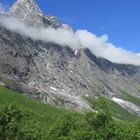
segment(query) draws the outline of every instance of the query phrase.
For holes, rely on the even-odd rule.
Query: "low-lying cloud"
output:
[[[70,46],[72,49],[76,50],[80,48],[89,48],[91,52],[97,56],[98,57],[103,57],[113,62],[117,63],[132,64],[136,65],[140,65],[140,54],[137,54],[127,50],[117,47],[108,41],[108,37],[107,35],[103,35],[99,37],[98,37],[94,34],[85,30],[77,30],[76,32],[72,32],[74,31],[63,28],[57,29],[51,28],[43,29],[39,29],[26,26],[25,24],[21,22],[17,19],[12,17],[1,17],[0,19],[0,23],[3,27],[4,26],[10,30],[27,36],[35,40],[40,40],[48,42],[52,42],[56,43],[60,45],[66,46]]]

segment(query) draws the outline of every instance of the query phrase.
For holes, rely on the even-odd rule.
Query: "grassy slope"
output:
[[[40,102],[36,101],[33,100],[18,93],[4,87],[5,86],[0,86],[0,105],[2,105],[6,103],[8,104],[12,103],[16,103],[19,107],[25,110],[32,112],[38,120],[45,122],[49,122],[48,123],[53,121],[57,119],[56,118],[63,114],[70,112],[70,111],[63,108],[59,108],[44,104]],[[111,101],[106,99],[106,100],[108,104],[109,109],[111,112],[113,116],[114,117],[123,120],[133,121],[137,119],[137,117],[136,116],[131,114],[124,109],[120,107],[120,106],[115,103]],[[95,103],[97,99],[95,100],[94,98],[90,97],[91,98],[87,97],[85,98],[93,105],[91,106],[95,106]]]
[[[18,106],[19,107],[24,110],[31,112],[35,115],[35,117],[41,121],[47,122],[55,120],[56,118],[65,113],[69,112],[71,112],[67,110],[62,108],[61,109],[59,108],[44,104],[40,102],[36,101],[33,100],[18,93],[4,87],[5,86],[0,86],[0,105],[2,105],[6,103],[8,104],[12,103],[16,103]]]
[[[108,109],[109,109],[113,117],[121,120],[134,121],[137,119],[138,119],[138,117],[130,113],[124,109],[114,102],[105,98],[104,98],[108,105]],[[85,97],[86,100],[90,103],[91,103],[92,107],[96,106],[96,104],[100,103],[98,102],[99,98],[96,99],[92,97]],[[100,109],[103,110],[102,106]]]

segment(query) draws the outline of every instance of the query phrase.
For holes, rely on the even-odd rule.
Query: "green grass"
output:
[[[136,121],[134,120],[138,119],[138,117],[130,113],[126,110],[124,109],[116,103],[106,98],[104,98],[105,101],[107,105],[107,107],[109,111],[112,115],[113,117],[121,120],[128,121]],[[96,100],[94,97],[85,97],[85,98],[91,105],[93,109],[94,109],[97,105],[99,109],[103,110],[106,108],[104,106],[100,105],[100,98],[99,96]]]
[[[37,119],[44,122],[48,122],[48,123],[53,121],[58,117],[61,115],[69,112],[70,113],[72,112],[73,114],[73,111],[67,110],[63,108],[60,108],[45,104],[42,103],[38,101],[35,101],[12,90],[5,88],[7,87],[1,86],[0,87],[0,106],[6,103],[9,104],[13,104],[13,103],[17,104],[18,107],[22,108],[22,109],[33,113]],[[138,117],[132,114],[131,114],[114,102],[105,98],[106,101],[108,105],[108,109],[109,109],[113,117],[118,118],[116,119],[131,121],[135,121]],[[96,99],[92,97],[85,97],[86,100],[90,103],[91,103],[93,108],[96,106],[99,99],[99,98]],[[131,99],[132,102],[132,99],[140,105],[140,103],[137,101],[140,99],[135,99],[135,97],[128,98]],[[102,106],[100,109],[103,110]]]
[[[48,139],[51,140],[60,139],[58,140],[65,139],[70,140],[99,139],[105,139],[105,136],[110,137],[108,139],[112,138],[113,139],[139,139],[140,134],[139,131],[139,123],[133,122],[121,121],[116,119],[112,119],[109,114],[105,112],[106,111],[97,113],[91,112],[84,114],[77,113],[73,111],[67,110],[63,108],[59,108],[41,103],[42,102],[35,101],[26,97],[3,86],[0,86],[0,119],[2,123],[0,125],[0,139],[12,139],[10,140],[17,139],[44,140]],[[132,115],[123,109],[113,102],[103,97],[104,100],[100,100],[100,98],[86,97],[87,100],[94,106],[98,103],[101,110],[107,109],[111,110],[114,117],[124,120],[131,120],[136,121],[136,116]],[[100,105],[100,103],[105,103],[103,104]],[[16,106],[12,105],[15,104]]]
[[[112,101],[109,100],[107,101],[109,105],[109,108],[112,112],[113,117],[123,120],[132,121],[136,121],[134,120],[138,119],[138,117],[130,113],[126,110],[119,106],[119,105]]]
[[[7,87],[1,86],[0,87],[0,105],[2,105],[6,103],[7,104],[15,104],[22,109],[33,113],[37,118],[38,120],[46,122],[52,121],[54,120],[61,115],[65,113],[69,112],[71,112],[63,108],[59,108],[49,105],[44,104],[38,101],[35,101],[25,96],[23,96],[23,95],[11,90],[6,88]]]

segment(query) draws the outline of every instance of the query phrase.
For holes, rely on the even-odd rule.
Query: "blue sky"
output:
[[[36,0],[43,12],[47,14],[54,15],[58,16],[60,19],[66,23],[70,24],[75,30],[78,29],[87,29],[87,30],[96,34],[99,36],[103,34],[107,34],[109,37],[109,41],[119,47],[119,46],[126,49],[126,50],[130,50],[134,52],[140,52],[140,27],[139,29],[140,23],[140,0]],[[10,6],[15,0],[0,0],[0,3]]]

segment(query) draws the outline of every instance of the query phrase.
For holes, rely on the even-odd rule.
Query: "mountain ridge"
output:
[[[50,26],[54,28],[58,28],[62,27],[61,28],[65,27],[59,19],[55,16],[46,16],[41,10],[37,4],[35,0],[17,0],[12,6],[10,9],[10,11],[8,13],[9,16],[12,16],[18,18],[29,26],[32,26],[38,28],[48,28],[46,27]]]

